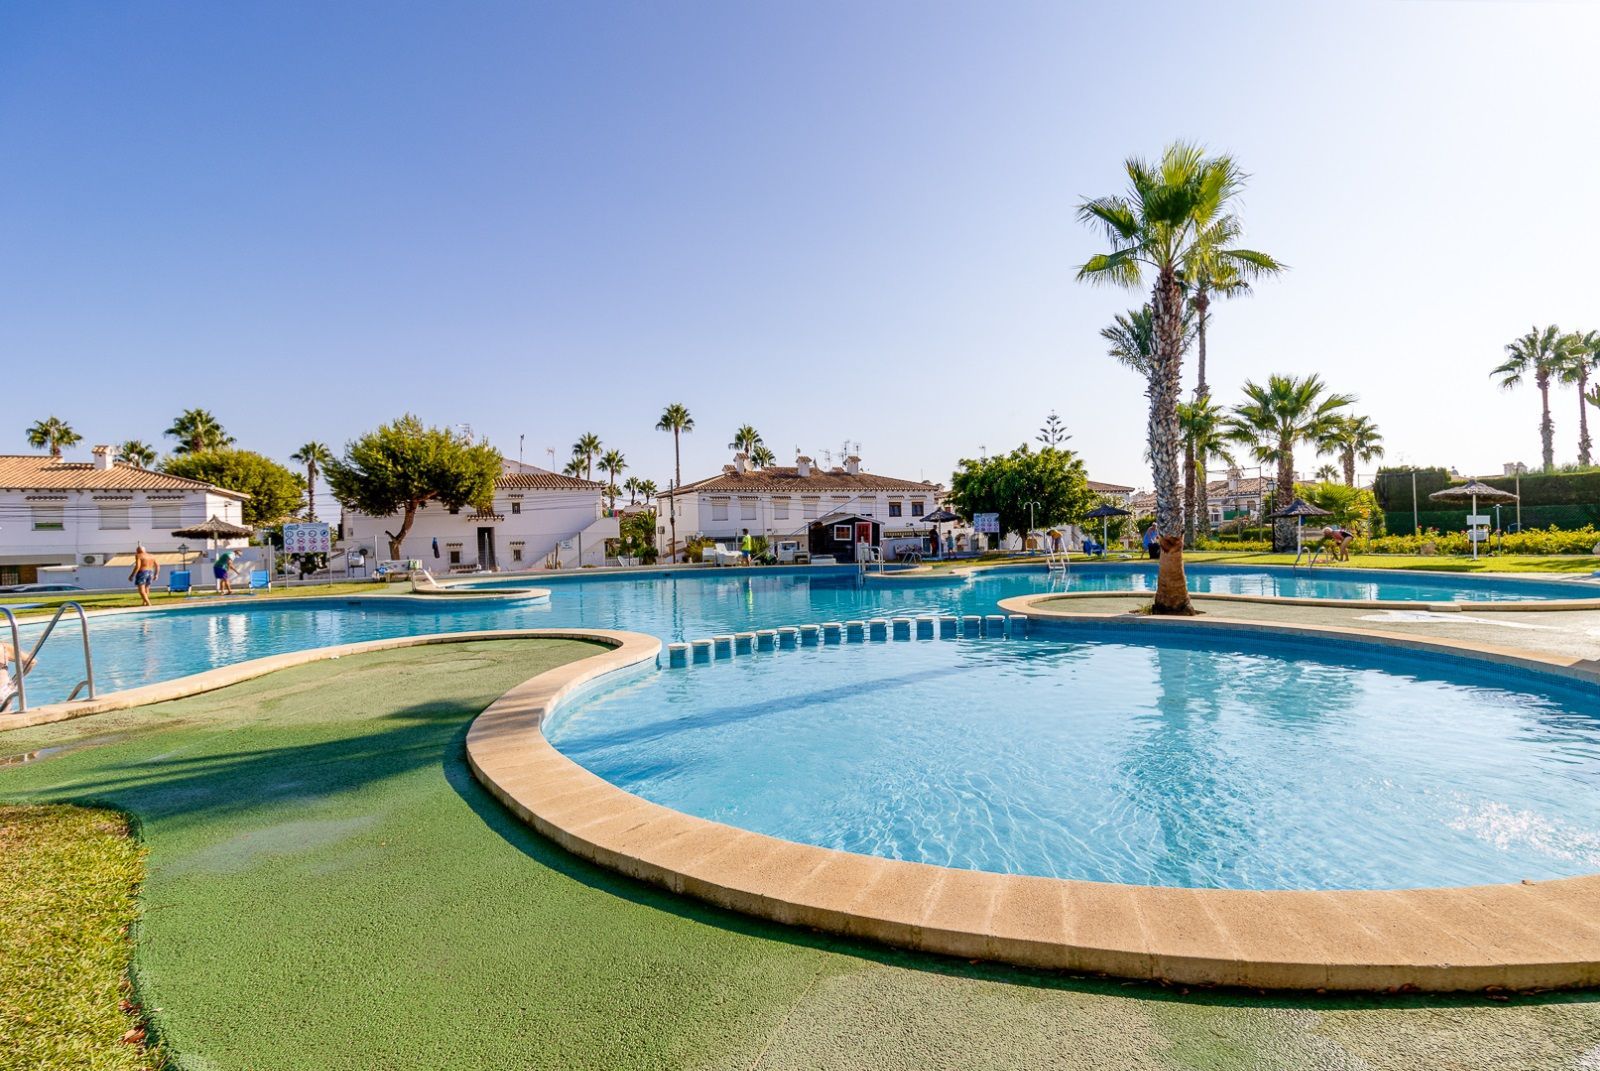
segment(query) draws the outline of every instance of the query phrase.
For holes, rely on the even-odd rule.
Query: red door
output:
[[[855,540],[856,544],[872,544],[872,531],[873,525],[869,522],[864,522],[858,521],[855,525]]]

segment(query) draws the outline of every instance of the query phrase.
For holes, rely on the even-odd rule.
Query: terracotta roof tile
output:
[[[496,477],[496,489],[511,490],[602,490],[604,485],[598,482],[580,479],[541,470],[506,473]]]
[[[245,500],[248,495],[189,479],[119,461],[111,469],[101,470],[92,462],[67,461],[44,455],[0,455],[0,488],[28,490],[149,491],[205,491]]]
[[[743,493],[777,492],[782,493],[804,493],[844,491],[894,491],[919,492],[932,495],[939,491],[939,487],[933,483],[912,481],[865,473],[852,474],[842,471],[827,471],[812,467],[809,477],[801,477],[793,466],[749,470],[743,473],[727,472],[683,485],[676,493],[709,491],[716,492]],[[673,492],[663,491],[661,496],[670,496]]]

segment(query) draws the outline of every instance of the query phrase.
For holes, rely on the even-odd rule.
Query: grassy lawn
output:
[[[140,1043],[136,1020],[118,1006],[134,949],[130,931],[137,918],[136,889],[142,874],[142,852],[122,816],[102,810],[0,805],[0,1040],[0,1071],[70,1068],[98,1071],[138,1071],[160,1061]]]
[[[1585,574],[1600,571],[1600,558],[1592,555],[1521,555],[1485,556],[1475,560],[1464,556],[1366,554],[1353,556],[1349,563],[1340,563],[1340,567],[1375,569],[1407,569],[1464,573],[1479,572]],[[1184,554],[1185,562],[1272,565],[1294,565],[1295,555],[1263,552],[1207,551],[1191,551]],[[975,561],[971,559],[948,562],[928,562],[933,568],[960,568],[981,565],[1024,563],[1041,564],[1041,557],[995,555]],[[1089,559],[1074,553],[1072,560],[1074,567],[1100,564],[1100,559]],[[1141,553],[1129,560],[1148,561]]]
[[[576,641],[519,640],[386,652],[300,667],[205,696],[0,736],[0,755],[59,748],[26,764],[0,765],[0,800],[102,802],[137,815],[148,858],[134,968],[139,996],[176,1067],[210,1071],[370,1069],[1043,1069],[1517,1069],[1587,1067],[1600,1043],[1600,994],[1550,994],[1509,999],[1285,997],[1173,990],[909,955],[741,918],[618,877],[574,859],[523,826],[479,788],[463,765],[463,734],[473,714],[514,683],[593,649]],[[67,879],[72,886],[130,883],[124,854]],[[98,1007],[113,996],[89,985],[81,998]],[[79,927],[104,934],[102,917],[85,912]],[[6,917],[6,929],[37,926]]]
[[[20,595],[0,595],[0,606],[30,608],[15,610],[19,619],[50,614],[64,601],[77,601],[87,609],[138,607],[138,594],[131,589],[127,592],[105,593],[46,593],[34,596]],[[381,584],[371,581],[355,581],[292,587],[280,586],[251,595],[244,594],[241,586],[235,598],[258,599],[320,595],[378,594],[410,592],[410,584]],[[192,604],[199,601],[216,598],[208,589],[197,589],[193,595],[171,595],[162,589],[152,591],[152,603],[157,606]]]

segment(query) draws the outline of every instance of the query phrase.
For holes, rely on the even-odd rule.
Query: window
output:
[[[913,500],[911,504],[911,515],[914,517],[920,517],[924,515],[925,509],[925,502],[918,500]]]
[[[790,500],[789,496],[775,496],[772,501],[773,507],[773,515],[775,520],[785,520],[789,518]]]
[[[519,501],[512,501],[510,504],[510,512],[514,515],[522,513],[522,503]]]
[[[818,516],[819,499],[815,496],[802,496],[802,515],[804,518],[813,519]]]
[[[752,497],[740,497],[741,517],[742,520],[756,520],[758,515],[757,509],[758,503],[756,498]]]
[[[903,512],[903,503],[900,501],[891,501],[888,505],[888,517],[901,517]]]
[[[729,517],[729,499],[725,497],[710,499],[711,513],[711,521],[727,521]]]
[[[448,554],[448,563],[451,565],[458,565],[462,563],[462,544],[458,542],[447,542],[446,546]]]
[[[852,527],[847,524],[834,525],[834,539],[838,542],[849,542],[852,538]]]
[[[59,504],[36,504],[31,507],[33,531],[64,531],[64,506]]]
[[[511,541],[512,558],[513,562],[519,562],[523,561],[524,545],[524,541]]]
[[[161,503],[151,505],[151,527],[164,535],[181,526],[181,505],[176,503]]]
[[[130,529],[129,516],[129,507],[125,505],[100,504],[99,508],[100,530],[126,530]]]

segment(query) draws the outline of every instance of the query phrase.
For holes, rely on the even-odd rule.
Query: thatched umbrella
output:
[[[229,539],[250,538],[254,530],[227,522],[213,515],[205,522],[188,528],[171,531],[172,536],[183,539],[202,539],[207,541],[209,550],[210,543],[219,539]],[[188,567],[185,559],[183,566]]]
[[[930,525],[929,531],[933,539],[934,545],[933,552],[935,557],[942,557],[942,541],[939,534],[939,526],[946,523],[958,522],[961,518],[956,514],[946,509],[940,508],[920,519]]]
[[[1283,519],[1292,518],[1296,519],[1297,549],[1297,559],[1302,551],[1303,525],[1305,517],[1326,517],[1334,515],[1330,511],[1295,497],[1287,508],[1269,513],[1266,519]]]
[[[1132,516],[1131,511],[1108,504],[1104,504],[1085,514],[1085,519],[1102,519],[1102,558],[1105,554],[1108,542],[1108,532],[1109,518]]]
[[[1488,485],[1479,480],[1474,479],[1464,484],[1445,488],[1429,495],[1430,500],[1448,502],[1471,502],[1471,516],[1477,516],[1477,503],[1480,498],[1488,502],[1496,502],[1500,503],[1518,500],[1515,494]],[[1473,523],[1469,523],[1469,540],[1472,546],[1472,556],[1476,561],[1478,549],[1478,540],[1470,537],[1472,530],[1477,526]]]

